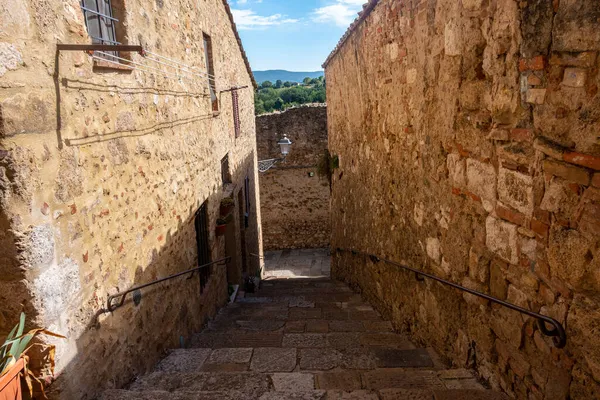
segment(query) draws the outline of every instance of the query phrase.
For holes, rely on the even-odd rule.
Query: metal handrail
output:
[[[367,256],[375,263],[381,261],[401,268],[412,272],[416,274],[417,279],[422,281],[424,276],[428,278],[471,294],[485,299],[492,302],[529,316],[536,319],[539,328],[542,333],[547,336],[552,337],[555,348],[563,348],[566,344],[567,336],[564,328],[560,322],[548,316],[540,314],[475,290],[464,287],[453,282],[448,281],[431,274],[410,267],[369,253],[349,249],[337,248],[337,252],[348,252],[354,255],[362,255]],[[549,330],[545,323],[551,324],[553,328]]]
[[[199,266],[195,268],[191,269],[178,273],[141,285],[133,287],[125,291],[109,296],[107,302],[107,311],[112,312],[123,305],[125,301],[127,294],[138,291],[144,288],[155,285],[162,282],[176,278],[183,275],[190,274],[216,264],[225,264],[231,261],[231,256],[229,256],[210,263]],[[121,297],[121,301],[117,303],[113,303],[113,300],[119,298],[117,297]]]

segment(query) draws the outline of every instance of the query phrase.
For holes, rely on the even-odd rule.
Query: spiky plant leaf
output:
[[[4,375],[6,373],[14,366],[16,362],[16,358],[10,355],[7,355],[0,365],[0,376]]]

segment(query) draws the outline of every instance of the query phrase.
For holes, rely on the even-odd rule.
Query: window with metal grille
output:
[[[88,33],[94,44],[116,45],[121,44],[117,39],[116,26],[119,22],[113,12],[113,7],[110,0],[81,0],[81,5]],[[103,58],[109,58],[106,53],[114,56],[118,56],[118,52],[106,52],[97,55]]]
[[[231,174],[229,168],[229,154],[227,154],[221,161],[221,174],[223,187],[227,184],[232,183]]]
[[[206,34],[203,34],[204,48],[205,52],[206,68],[208,75],[208,81],[211,99],[212,111],[216,112],[219,111],[219,104],[216,92],[215,78],[214,65],[213,54],[212,41],[210,36]]]
[[[235,136],[237,139],[241,134],[240,124],[239,107],[239,100],[238,91],[233,89],[232,93],[233,115],[234,124]]]

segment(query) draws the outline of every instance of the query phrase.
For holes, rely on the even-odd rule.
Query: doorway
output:
[[[247,217],[244,211],[244,207],[245,203],[244,198],[244,194],[242,190],[239,190],[237,197],[239,217],[240,240],[242,263],[242,270],[244,274],[248,272],[247,263],[246,240],[245,233],[246,235],[246,221]]]

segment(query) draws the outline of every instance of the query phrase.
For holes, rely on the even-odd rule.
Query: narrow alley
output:
[[[139,378],[126,390],[110,390],[104,393],[103,400],[145,399],[209,400],[242,399],[279,400],[356,399],[375,400],[406,399],[417,400],[484,399],[488,400],[503,399],[504,395],[489,391],[479,384],[470,371],[463,369],[447,369],[431,348],[418,348],[403,335],[395,333],[391,324],[345,284],[317,274],[315,268],[322,272],[329,261],[326,250],[305,249],[266,253],[266,279],[257,293],[248,294],[222,309],[203,331],[194,337],[190,348],[173,350],[150,374]],[[284,271],[290,276],[319,276],[314,278],[284,279]]]

